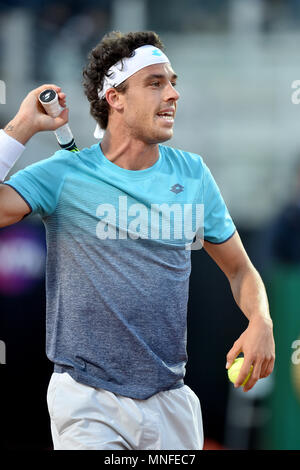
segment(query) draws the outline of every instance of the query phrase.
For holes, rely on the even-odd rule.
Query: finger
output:
[[[234,385],[235,388],[240,387],[246,379],[250,371],[252,363],[252,358],[248,357],[245,356],[244,359],[243,364]]]
[[[36,96],[39,96],[40,93],[45,90],[49,88],[54,89],[58,94],[61,90],[61,87],[58,86],[54,84],[44,84],[32,91]]]
[[[227,362],[226,365],[226,369],[229,369],[236,358],[240,353],[242,350],[240,345],[238,341],[236,341],[233,346],[228,353],[226,357]]]
[[[57,129],[68,122],[68,112],[69,112],[68,108],[65,108],[58,117],[54,118],[46,114],[45,113],[40,122],[41,122],[40,130],[53,130],[53,131]]]
[[[66,94],[62,92],[59,92],[58,95],[59,100],[65,100],[66,98]]]
[[[269,375],[273,372],[275,364],[275,357],[273,357],[270,362],[269,366],[268,367],[268,375]]]
[[[256,384],[260,377],[261,371],[261,363],[255,363],[253,369],[252,373],[249,379],[243,388],[243,391],[246,392],[253,388],[255,384]]]
[[[262,365],[261,368],[260,374],[260,378],[264,378],[268,375],[267,373],[268,367],[269,369],[270,360],[265,360]]]
[[[59,105],[64,108],[66,107],[66,100],[64,99],[59,99]]]
[[[60,93],[62,88],[54,84],[45,84],[31,91],[27,96],[30,98],[34,97],[34,99],[38,99],[40,94],[45,90],[48,89],[52,89],[56,91],[56,93]]]
[[[266,366],[265,365],[264,370],[261,370],[261,378],[263,378],[267,377],[272,373],[274,366],[274,359],[270,359],[272,360],[267,361]]]
[[[60,127],[68,122],[68,117],[69,109],[67,108],[66,107],[58,117],[54,119],[55,128],[53,129],[56,129]]]

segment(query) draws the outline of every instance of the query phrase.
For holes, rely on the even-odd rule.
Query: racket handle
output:
[[[45,110],[47,114],[54,118],[60,115],[64,108],[60,106],[57,93],[52,89],[47,89],[39,94],[39,100]],[[68,124],[64,124],[54,132],[57,140],[61,148],[71,151],[78,151],[72,132]]]

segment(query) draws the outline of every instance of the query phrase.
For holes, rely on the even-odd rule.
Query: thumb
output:
[[[242,350],[239,342],[237,341],[236,341],[233,346],[227,354],[226,358],[227,360],[226,365],[226,369],[229,369],[234,361],[241,351]]]
[[[45,112],[40,113],[38,117],[39,118],[38,123],[38,127],[39,125],[38,131],[54,131],[56,130],[68,122],[68,109],[64,108],[60,115],[55,118],[50,116]]]

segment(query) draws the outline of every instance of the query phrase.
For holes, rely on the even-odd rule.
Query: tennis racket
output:
[[[47,89],[40,93],[39,97],[39,101],[45,110],[47,114],[53,117],[57,117],[61,113],[64,108],[61,107],[59,103],[58,96],[55,90],[51,89]],[[73,135],[71,130],[68,124],[64,124],[54,132],[59,145],[62,149],[70,151],[75,152],[79,151],[75,143]]]

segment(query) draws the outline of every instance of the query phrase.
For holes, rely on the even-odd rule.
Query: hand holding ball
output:
[[[228,370],[228,374],[229,380],[233,383],[235,383],[237,379],[244,361],[244,358],[242,357],[235,359],[233,363],[229,369]],[[248,381],[251,375],[253,368],[252,364],[250,370],[250,371],[243,383],[242,386],[244,386]]]

